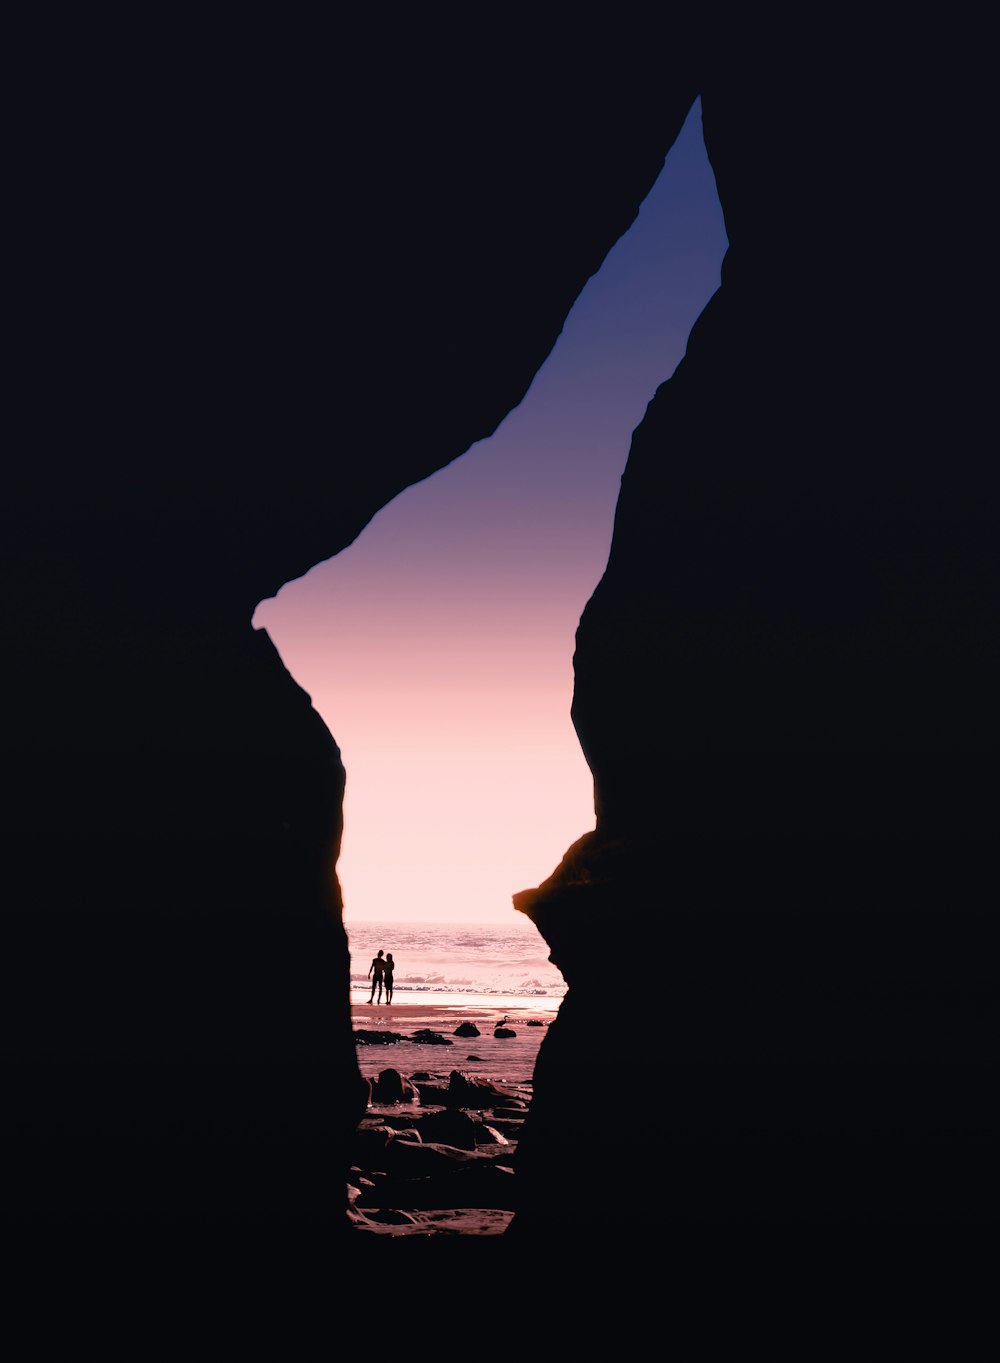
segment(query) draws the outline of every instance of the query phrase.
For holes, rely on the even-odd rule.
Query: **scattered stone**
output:
[[[452,1106],[479,1108],[494,1108],[497,1102],[517,1102],[516,1096],[509,1090],[502,1088],[483,1078],[465,1076],[460,1071],[451,1071],[446,1101]]]
[[[421,1083],[417,1084],[421,1106],[446,1106],[449,1102],[449,1089],[439,1084],[428,1084]]]
[[[508,1028],[499,1027],[494,1032],[494,1038],[497,1039],[514,1038],[517,1034],[515,1030]]]
[[[359,1125],[351,1159],[347,1198],[349,1219],[359,1232],[384,1236],[457,1232],[457,1228],[429,1227],[438,1217],[471,1218],[469,1233],[497,1233],[512,1212],[516,1183],[512,1167],[532,1093],[531,1081],[507,1084],[481,1077],[483,1069],[446,1069],[451,1057],[442,1057],[444,1064],[438,1072],[421,1069],[407,1072],[370,1063],[372,1103]],[[399,1040],[439,1044],[450,1036],[426,1028]],[[483,1059],[470,1054],[469,1063],[483,1066]],[[489,1217],[502,1218],[498,1224],[486,1222]],[[412,1090],[414,1098],[402,1096]]]
[[[419,1092],[410,1079],[405,1077],[396,1068],[387,1068],[381,1072],[372,1086],[372,1102],[385,1105],[403,1102],[419,1102]]]
[[[389,1031],[359,1029],[355,1029],[353,1035],[356,1044],[361,1045],[386,1044],[394,1044],[404,1039],[402,1034]]]
[[[363,1191],[355,1206],[406,1208],[414,1210],[468,1208],[497,1208],[511,1210],[515,1207],[515,1177],[508,1165],[495,1165],[490,1156],[465,1154],[465,1164],[458,1164],[427,1176],[390,1177],[380,1180],[376,1189]]]
[[[364,1124],[357,1129],[354,1136],[354,1161],[359,1167],[370,1171],[373,1160],[380,1160],[390,1141],[396,1134],[395,1129],[389,1126]]]
[[[459,1109],[447,1109],[429,1114],[421,1119],[419,1129],[424,1141],[443,1143],[465,1150],[475,1150],[477,1143],[477,1123],[465,1112]]]
[[[482,1058],[475,1054],[471,1054],[466,1057],[466,1061],[474,1061],[478,1063],[483,1063]]]
[[[450,1038],[446,1038],[440,1033],[424,1028],[426,1029],[419,1029],[411,1034],[411,1039],[415,1044],[432,1045],[453,1045],[454,1043]]]
[[[531,1019],[527,1021],[526,1025],[530,1027],[540,1027],[546,1024],[541,1020],[535,1019]]]
[[[481,1035],[480,1029],[473,1023],[469,1021],[463,1021],[455,1030],[453,1034],[457,1036],[468,1037],[477,1036]]]

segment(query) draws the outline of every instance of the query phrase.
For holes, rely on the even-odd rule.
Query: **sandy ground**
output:
[[[452,1069],[508,1087],[530,1105],[535,1060],[546,1031],[558,1012],[558,1002],[548,999],[533,1001],[476,996],[464,996],[462,1000],[406,1002],[389,1005],[352,1001],[353,1030],[400,1034],[405,1038],[424,1028],[442,1035],[451,1045],[422,1045],[408,1039],[388,1044],[358,1044],[356,1049],[361,1073],[374,1080],[384,1069],[393,1068],[408,1077],[421,1070],[446,1083]],[[512,1212],[500,1208],[450,1207],[443,1209],[397,1211],[391,1205],[353,1214],[361,1243],[433,1238],[439,1240],[474,1238],[477,1242],[497,1242],[511,1221]],[[368,1120],[378,1120],[380,1112],[402,1116],[414,1110],[406,1104],[385,1108],[375,1104],[368,1109]],[[480,1030],[480,1036],[458,1037],[453,1034],[461,1022],[472,1022]],[[494,1029],[501,1024],[516,1035],[496,1039]]]
[[[443,1035],[452,1045],[421,1045],[406,1039],[392,1044],[358,1044],[359,1067],[365,1077],[376,1078],[384,1069],[393,1068],[408,1076],[422,1070],[446,1082],[452,1070],[507,1086],[530,1103],[535,1058],[549,1023],[555,1018],[558,1005],[547,999],[535,1003],[505,999],[500,1007],[495,998],[464,997],[461,1002],[426,1001],[386,1004],[351,1003],[354,1031],[395,1032],[407,1037],[424,1028]],[[400,1212],[388,1207],[357,1217],[361,1243],[433,1238],[437,1240],[474,1237],[476,1241],[497,1241],[509,1224],[513,1213],[499,1208],[462,1208]],[[479,1028],[480,1036],[455,1037],[455,1028],[467,1020]],[[378,1112],[405,1113],[408,1107],[381,1108],[375,1104],[369,1108],[369,1118],[377,1118]],[[503,1022],[516,1036],[495,1039],[494,1028]]]
[[[357,1045],[359,1066],[365,1077],[373,1077],[391,1066],[406,1076],[419,1069],[446,1076],[454,1069],[505,1084],[530,1084],[536,1056],[547,1027],[556,1015],[557,1008],[548,1000],[537,1005],[521,1003],[499,1008],[495,1002],[463,1002],[459,1004],[426,1002],[385,1005],[351,1004],[354,1031],[396,1032],[406,1037],[425,1028],[445,1036],[453,1045],[418,1045],[406,1040],[393,1044]],[[481,1031],[478,1037],[455,1037],[455,1029],[464,1021],[472,1022]],[[513,1038],[494,1039],[494,1027],[507,1017],[506,1028],[517,1033]],[[540,1021],[541,1026],[527,1024]]]

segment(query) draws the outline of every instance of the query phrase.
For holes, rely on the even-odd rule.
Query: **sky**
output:
[[[401,920],[474,923],[511,921],[513,894],[546,879],[571,843],[594,826],[593,782],[570,720],[575,628],[607,562],[617,493],[632,435],[659,383],[668,378],[682,357],[692,324],[718,285],[726,232],[695,104],[631,230],[618,241],[574,304],[555,347],[525,397],[493,434],[442,470],[401,493],[376,515],[354,543],[258,605],[253,625],[266,630],[296,681],[307,691],[340,746],[347,773],[344,840],[338,871],[344,894],[344,923]]]

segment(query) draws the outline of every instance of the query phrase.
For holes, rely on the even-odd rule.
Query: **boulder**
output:
[[[420,1098],[421,1106],[446,1106],[449,1102],[449,1088],[437,1083],[421,1083],[417,1085]]]
[[[455,1030],[453,1034],[457,1036],[468,1037],[472,1037],[481,1035],[480,1029],[473,1023],[469,1021],[463,1021]]]
[[[440,1142],[465,1150],[475,1150],[477,1143],[477,1123],[465,1112],[459,1109],[446,1109],[441,1111],[429,1114],[420,1120],[419,1129],[422,1137],[425,1141]]]
[[[372,1101],[379,1104],[392,1104],[402,1102],[419,1102],[419,1092],[410,1079],[405,1077],[396,1068],[387,1068],[381,1072],[372,1086]]]
[[[402,1034],[389,1031],[377,1030],[355,1029],[353,1033],[355,1044],[360,1045],[394,1044],[404,1039]]]
[[[451,1071],[447,1094],[447,1103],[451,1106],[478,1108],[493,1108],[497,1102],[509,1103],[516,1100],[515,1095],[484,1078],[464,1076],[460,1071]]]
[[[411,1034],[410,1040],[415,1044],[434,1045],[452,1045],[455,1043],[450,1039],[445,1037],[441,1034],[430,1029],[419,1029]]]
[[[394,1129],[381,1125],[361,1125],[355,1133],[353,1145],[353,1164],[363,1170],[370,1170],[375,1159],[380,1162],[386,1148],[396,1133]]]

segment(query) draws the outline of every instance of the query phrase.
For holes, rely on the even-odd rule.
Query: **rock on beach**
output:
[[[513,1219],[517,1187],[517,1145],[531,1102],[535,1058],[554,1010],[535,1015],[506,1008],[467,1006],[453,1009],[427,1004],[406,1004],[386,1009],[354,1006],[355,1039],[359,1065],[370,1089],[368,1106],[355,1134],[348,1185],[349,1225],[364,1242],[383,1237],[499,1236]],[[460,1038],[475,1039],[476,1052],[456,1057],[437,1048]],[[494,1036],[506,1019],[517,1036]],[[447,1057],[441,1068],[432,1067],[438,1056]]]
[[[409,1076],[387,1066],[372,1085],[371,1104],[356,1133],[348,1186],[349,1220],[353,1229],[364,1235],[500,1234],[507,1227],[515,1209],[515,1159],[518,1128],[530,1105],[530,1084],[507,1086],[453,1069],[446,1075],[421,1071]]]

